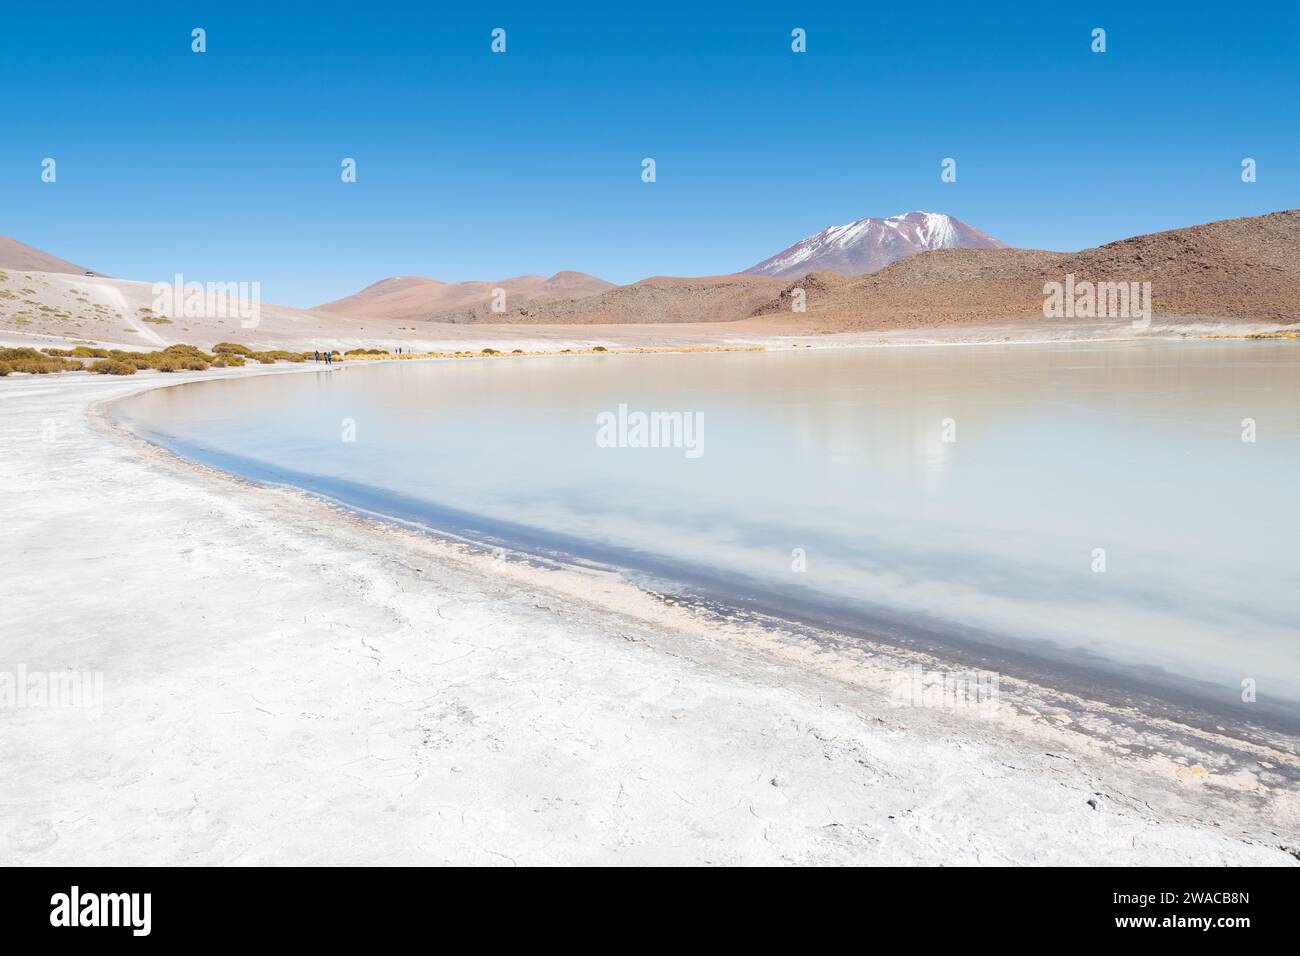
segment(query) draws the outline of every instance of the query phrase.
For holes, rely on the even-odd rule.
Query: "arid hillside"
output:
[[[806,291],[806,319],[816,319],[822,327],[846,330],[896,328],[1043,318],[1044,284],[1065,281],[1066,274],[1092,282],[1149,282],[1156,316],[1207,317],[1290,323],[1300,321],[1300,210],[1288,210],[1263,216],[1229,220],[1130,238],[1070,254],[1018,249],[945,249],[920,253],[866,277],[850,278],[818,272],[790,282],[774,300],[755,309],[754,315],[792,314],[797,288]]]
[[[83,267],[67,261],[8,237],[0,236],[0,269],[24,271],[83,275],[87,270]]]
[[[563,271],[549,277],[530,275],[498,280],[453,283],[417,276],[400,276],[384,279],[351,296],[318,306],[319,311],[360,318],[427,318],[447,311],[480,308],[490,313],[496,288],[504,290],[504,305],[508,311],[526,304],[558,299],[581,299],[614,288],[614,284],[581,272]]]
[[[80,345],[137,350],[159,349],[179,342],[210,350],[219,342],[233,342],[261,350],[288,349],[293,350],[375,348],[421,352],[478,351],[489,347],[506,354],[516,349],[552,351],[577,350],[593,346],[647,348],[673,347],[706,348],[721,344],[748,344],[755,335],[787,335],[785,321],[747,322],[614,324],[460,323],[415,319],[359,318],[258,302],[254,315],[251,302],[214,294],[196,308],[165,314],[151,283],[55,273],[0,270],[0,346],[70,348]],[[779,280],[766,280],[774,284],[761,297],[769,298],[781,289]],[[651,280],[647,287],[652,295],[659,280]]]
[[[80,344],[139,349],[160,348],[168,344],[185,343],[207,348],[220,341],[234,341],[262,348],[312,348],[314,344],[368,345],[376,331],[388,338],[403,332],[395,322],[362,321],[259,302],[255,314],[250,303],[220,295],[205,298],[200,308],[167,315],[162,311],[153,283],[65,273],[0,269],[0,341],[11,345]]]
[[[577,299],[536,302],[508,309],[505,314],[495,314],[485,305],[450,311],[433,317],[437,321],[464,323],[562,324],[586,325],[613,324],[728,322],[746,318],[774,298],[786,284],[784,280],[763,276],[730,275],[698,278],[652,277],[630,285],[613,288],[594,296]]]

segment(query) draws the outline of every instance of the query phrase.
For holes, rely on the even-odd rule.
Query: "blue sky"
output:
[[[957,4],[846,3],[443,5],[324,3],[167,3],[8,5],[0,41],[4,120],[0,126],[0,233],[121,278],[262,282],[263,300],[305,307],[345,295],[389,274],[420,274],[454,281],[578,269],[621,283],[653,274],[701,275],[737,271],[828,225],[915,209],[948,212],[1015,245],[1070,250],[1149,231],[1300,206],[1300,3],[1138,4],[1084,3]],[[1246,155],[1258,160],[1258,183],[1242,184],[1239,164]],[[958,159],[957,183],[940,183],[940,160]],[[808,53],[791,53],[790,30],[807,29]],[[340,182],[342,158],[357,159],[358,183]],[[506,54],[489,52],[492,28],[507,29]],[[191,53],[190,30],[205,27],[209,51]],[[57,183],[40,182],[41,159],[57,159]],[[1107,29],[1107,53],[1090,52],[1092,28]],[[658,182],[641,182],[641,159],[656,158]]]

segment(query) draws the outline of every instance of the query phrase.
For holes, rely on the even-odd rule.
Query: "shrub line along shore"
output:
[[[0,377],[15,373],[45,374],[65,372],[86,372],[114,375],[131,375],[143,369],[169,373],[244,366],[249,361],[265,365],[286,362],[298,364],[318,361],[325,351],[256,350],[236,343],[217,343],[210,353],[189,344],[173,344],[154,351],[131,351],[79,345],[70,349],[20,347],[0,348]],[[580,349],[566,348],[548,351],[515,349],[509,352],[488,347],[476,352],[467,350],[409,353],[396,353],[376,348],[356,348],[341,352],[336,349],[329,353],[334,361],[376,361],[574,354],[626,354],[755,351],[762,351],[765,346],[725,346],[608,348],[599,345]]]

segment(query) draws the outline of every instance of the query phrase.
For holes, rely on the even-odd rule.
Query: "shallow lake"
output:
[[[959,346],[723,353],[526,357],[346,365],[316,373],[197,383],[147,392],[117,404],[116,415],[151,441],[250,477],[300,485],[345,503],[486,542],[601,561],[701,595],[874,633],[901,633],[913,625],[944,640],[1177,689],[1195,699],[1242,711],[1243,682],[1253,682],[1259,708],[1300,714],[1300,345],[1284,342]]]

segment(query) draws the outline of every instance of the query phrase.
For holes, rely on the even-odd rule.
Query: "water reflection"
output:
[[[1300,701],[1300,498],[1293,490],[1300,459],[1300,350],[1290,343],[1191,343],[1171,345],[967,347],[479,360],[375,366],[156,390],[125,402],[121,409],[141,430],[210,455],[226,454],[383,492],[681,569],[758,585],[768,594],[868,614],[873,607],[976,627],[998,637],[1128,666],[1153,666],[1236,693],[1243,678],[1256,678],[1261,694]],[[679,449],[597,447],[595,417],[624,403],[631,409],[699,412],[707,424],[703,457],[689,460]],[[1257,421],[1258,441],[1241,441],[1244,418]],[[791,552],[806,549],[807,570],[792,571]],[[340,440],[342,420],[355,421],[356,442]],[[1105,549],[1106,571],[1093,571],[1095,550]]]

